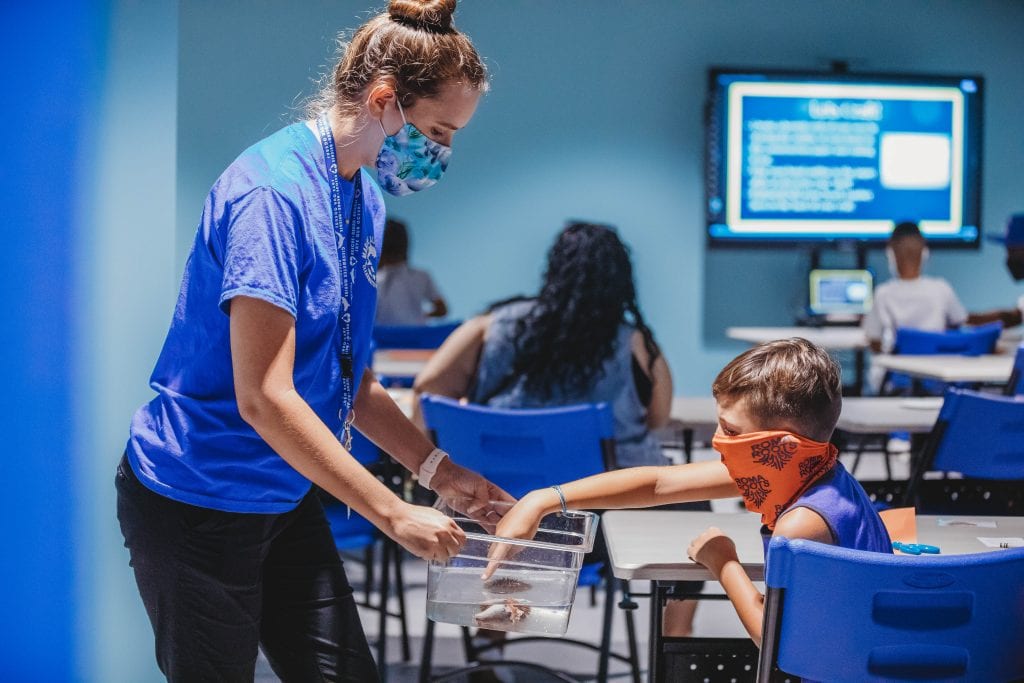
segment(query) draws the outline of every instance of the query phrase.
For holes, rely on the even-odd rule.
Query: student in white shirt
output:
[[[408,263],[408,249],[409,241],[407,228],[404,222],[392,219],[387,219],[377,277],[378,302],[375,325],[424,325],[428,318],[443,318],[447,313],[446,302],[428,272],[411,267]]]
[[[1010,275],[1017,282],[1024,281],[1024,213],[1012,215],[1008,221],[1005,236],[989,236],[990,240],[1003,244],[1006,248],[1006,265]],[[1015,308],[1004,309],[970,314],[968,321],[971,324],[982,324],[998,321],[1003,323],[1004,328],[1020,325],[1024,319],[1024,294],[1018,300]]]
[[[928,256],[928,249],[917,225],[912,222],[903,222],[894,227],[887,249],[890,271],[894,277],[876,288],[872,309],[864,318],[862,326],[872,351],[876,353],[891,350],[894,342],[896,329],[900,327],[939,332],[962,325],[967,321],[967,313],[949,283],[945,279],[921,275]]]

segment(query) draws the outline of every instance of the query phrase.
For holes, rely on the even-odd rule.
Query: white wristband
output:
[[[435,448],[422,463],[419,469],[418,476],[419,484],[425,488],[431,491],[430,483],[440,464],[445,458],[449,457],[449,454],[439,448]]]

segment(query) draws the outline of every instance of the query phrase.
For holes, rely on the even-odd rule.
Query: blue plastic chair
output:
[[[904,503],[938,513],[1024,515],[1024,396],[1013,397],[954,388],[947,391],[940,413],[912,472]],[[958,473],[964,478],[933,480],[924,480],[924,474],[930,471]]]
[[[421,401],[424,420],[439,446],[456,455],[459,464],[480,473],[517,498],[532,490],[566,482],[599,473],[615,466],[614,426],[610,407],[604,403],[537,409],[500,409],[463,403],[446,397],[423,395]],[[598,680],[606,680],[609,656],[630,665],[634,681],[639,682],[639,665],[632,611],[624,611],[629,641],[629,656],[610,652],[613,607],[617,580],[609,577],[606,583],[602,645],[562,638],[559,642],[568,642],[598,651],[600,655]],[[429,671],[434,623],[428,622],[420,680],[426,680]],[[595,565],[585,565],[580,575],[580,585],[593,585],[601,580]],[[470,659],[491,648],[473,646],[464,628],[464,642]],[[539,638],[522,637],[515,640],[521,642]]]
[[[482,473],[517,499],[532,490],[562,483],[614,468],[614,431],[611,408],[605,403],[537,409],[497,409],[427,394],[420,397],[424,421],[434,434],[438,445],[457,456],[460,465]]]
[[[372,344],[372,350],[426,350],[437,349],[462,322],[461,321],[448,323],[433,325],[405,326],[375,326],[373,331]],[[385,387],[412,387],[415,377],[407,375],[380,375],[379,380]]]
[[[1024,599],[1024,548],[965,555],[910,557],[846,549],[810,541],[775,538],[771,541],[766,569],[766,596],[762,644],[757,681],[768,682],[775,666],[790,675],[820,681],[861,683],[867,681],[1013,681],[1024,677],[1024,618],[1020,615]]]
[[[432,325],[398,326],[375,326],[373,332],[373,340],[377,349],[437,349],[453,331],[460,325],[461,321],[447,323]]]
[[[976,356],[993,353],[1002,330],[1002,322],[996,322],[984,325],[943,332],[933,332],[901,327],[897,329],[893,353],[907,355],[957,355]],[[889,372],[883,384],[888,393],[895,393],[901,390],[910,389],[917,393],[919,389],[932,394],[940,394],[948,387],[944,383],[933,381],[915,382],[905,375]]]
[[[1024,394],[1024,344],[1021,344],[1016,351],[1012,372],[1004,390],[1005,395],[1020,395]]]

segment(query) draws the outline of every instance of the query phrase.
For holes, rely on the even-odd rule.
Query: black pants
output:
[[[157,663],[169,681],[252,681],[259,645],[279,678],[286,683],[310,681],[378,681],[378,673],[363,631],[353,597],[319,500],[311,493],[294,510],[283,514],[248,514],[223,512],[181,503],[156,494],[140,483],[124,458],[116,471],[117,513],[139,590],[155,633]]]

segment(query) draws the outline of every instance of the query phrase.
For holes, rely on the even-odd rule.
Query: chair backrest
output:
[[[461,321],[434,325],[391,326],[375,326],[373,330],[373,341],[376,349],[380,350],[389,349],[437,349],[453,331],[460,325]]]
[[[937,354],[953,354],[974,356],[993,353],[1002,329],[1001,321],[975,327],[943,332],[932,332],[902,327],[897,329],[894,349],[894,353],[912,355]]]
[[[1004,391],[1005,395],[1019,395],[1024,394],[1024,342],[1016,350],[1015,358],[1011,374]]]
[[[1024,396],[1012,397],[954,388],[946,391],[944,402],[936,423],[916,459],[903,495],[902,504],[930,514],[973,514],[1024,515],[1024,414]],[[955,472],[962,474],[962,478],[924,479],[928,471]]]
[[[936,427],[942,430],[941,437],[936,444],[930,465],[931,470],[961,473],[965,476],[987,479],[1024,480],[1024,397],[1010,397],[961,389],[949,389],[946,394]]]
[[[450,452],[459,464],[479,472],[517,498],[529,491],[599,473],[612,466],[614,457],[613,424],[610,406],[604,403],[540,409],[499,409],[459,402],[445,397],[422,395],[421,400],[424,419],[439,446]]]
[[[821,681],[1011,681],[1024,676],[1024,580],[1024,548],[965,555],[921,557],[901,556],[846,549],[810,541],[774,538],[770,544],[766,579],[767,593],[758,681],[767,681],[773,663],[788,674]]]

